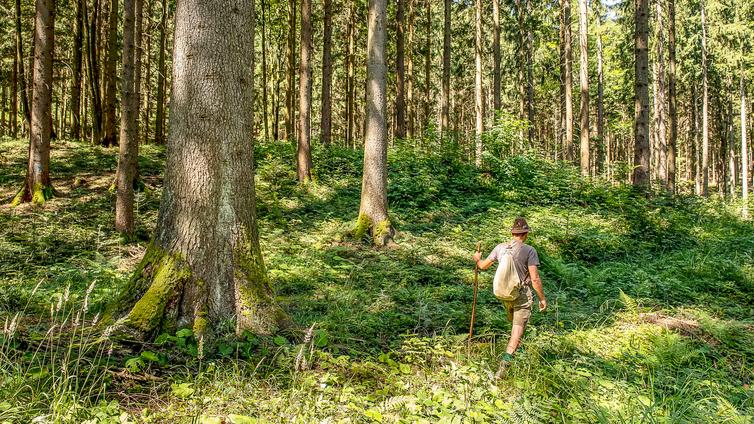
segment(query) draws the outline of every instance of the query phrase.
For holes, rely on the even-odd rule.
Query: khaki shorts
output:
[[[531,287],[525,286],[521,292],[520,290],[519,297],[513,301],[503,301],[507,314],[508,320],[512,322],[513,325],[521,325],[525,328],[531,315],[531,311],[533,303],[533,296]]]

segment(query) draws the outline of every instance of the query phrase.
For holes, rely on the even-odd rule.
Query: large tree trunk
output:
[[[579,0],[579,34],[580,56],[580,86],[581,90],[580,97],[580,165],[581,175],[588,176],[590,172],[590,156],[589,101],[588,49],[588,20],[587,22],[588,11],[587,0]]]
[[[140,0],[124,0],[123,40],[121,94],[121,119],[119,145],[119,157],[116,175],[116,194],[115,225],[116,231],[129,236],[134,233],[134,184],[138,151],[136,106],[138,102],[134,90],[135,77],[134,72],[135,48],[134,44],[135,30],[135,2]]]
[[[635,0],[635,95],[634,158],[633,185],[644,190],[649,188],[649,163],[650,157],[649,134],[649,109],[648,64],[648,0]]]
[[[664,35],[664,27],[663,12],[661,4],[659,0],[656,1],[657,37],[657,77],[656,81],[657,87],[657,93],[655,106],[657,119],[657,151],[658,155],[657,160],[659,182],[661,187],[667,189],[668,180],[667,159],[667,149],[665,97],[665,73],[664,50],[665,46]]]
[[[31,114],[29,102],[29,96],[23,62],[23,44],[21,24],[21,0],[16,0],[15,5],[16,52],[18,75],[18,80],[20,83],[21,105],[24,118],[27,125],[29,125],[31,117]]]
[[[155,133],[154,137],[155,143],[159,145],[164,144],[165,130],[164,132],[165,115],[164,111],[165,103],[166,73],[165,64],[166,60],[167,30],[167,19],[168,15],[167,0],[162,0],[162,8],[160,24],[160,40],[158,62],[157,89],[156,97],[155,126]]]
[[[706,25],[705,6],[705,0],[700,1],[701,14],[702,36],[701,64],[702,72],[702,87],[703,91],[702,98],[702,162],[701,166],[702,182],[702,196],[709,196],[709,145],[708,122],[708,88],[707,65]]]
[[[81,117],[80,113],[81,107],[82,69],[83,27],[84,23],[83,16],[83,8],[82,3],[87,0],[76,0],[73,44],[72,83],[70,103],[71,118],[70,136],[78,140],[81,136]]]
[[[493,108],[495,113],[499,112],[501,105],[501,86],[500,63],[501,59],[500,44],[500,0],[493,0],[493,70]]]
[[[173,90],[164,189],[154,238],[133,277],[114,306],[113,313],[126,315],[125,326],[144,338],[166,331],[171,332],[180,327],[192,327],[197,338],[201,338],[226,320],[235,320],[237,333],[247,330],[265,335],[276,331],[289,320],[275,301],[262,259],[256,222],[253,159],[253,144],[249,136],[253,127],[253,55],[254,49],[253,0],[211,1],[185,0],[177,3],[174,54],[173,69]]]
[[[397,28],[396,41],[396,89],[395,112],[396,125],[395,130],[395,136],[398,138],[405,138],[406,132],[405,123],[406,125],[405,102],[405,9],[405,0],[397,0],[396,23]]]
[[[98,40],[99,40],[97,28],[99,27],[99,17],[100,11],[99,0],[94,0],[93,5],[92,17],[86,28],[85,34],[87,49],[87,74],[90,92],[92,123],[92,129],[91,140],[93,144],[100,142],[102,134],[102,101],[100,85],[99,67],[100,63],[99,58]],[[88,19],[87,0],[82,0],[85,21]]]
[[[450,84],[450,66],[451,44],[451,0],[444,0],[444,21],[443,44],[443,64],[442,87],[441,110],[440,129],[441,137],[447,136],[446,132],[448,127],[449,121]]]
[[[565,143],[564,147],[566,160],[573,160],[574,155],[573,132],[573,102],[572,51],[571,8],[570,0],[561,0],[561,6],[563,14],[564,34],[564,67],[565,109]]]
[[[595,171],[598,175],[602,173],[605,162],[604,113],[604,106],[603,102],[604,96],[603,56],[601,25],[601,5],[599,1],[596,6],[597,44],[597,67],[598,79],[597,102],[597,154],[595,166]]]
[[[297,158],[297,176],[299,182],[307,182],[311,180],[311,172],[312,164],[310,140],[311,138],[311,107],[312,87],[311,80],[311,56],[312,46],[311,23],[311,0],[301,0],[302,7],[301,18],[301,35],[299,81],[299,124]]]
[[[415,136],[416,110],[414,95],[414,63],[413,56],[415,25],[415,0],[408,0],[409,4],[408,28],[407,47],[408,53],[406,57],[407,61],[407,74],[406,83],[407,91],[407,137],[412,140]]]
[[[746,113],[746,93],[743,72],[739,70],[740,74],[740,117],[741,139],[741,170],[742,192],[742,215],[744,219],[747,219],[749,214],[748,207],[749,186],[748,173],[748,157],[747,136]]]
[[[482,17],[482,5],[481,0],[476,0],[475,31],[475,64],[476,68],[475,77],[475,116],[476,120],[475,133],[475,165],[480,168],[482,164],[482,153],[483,149],[482,142],[483,123],[482,88],[482,35],[481,31]]]
[[[31,115],[30,138],[27,173],[24,185],[11,203],[15,205],[25,202],[31,202],[35,204],[42,204],[53,196],[54,192],[50,179],[50,142],[52,131],[52,102],[54,35],[54,0],[35,0],[35,32],[33,76],[33,103],[31,107]]]
[[[322,85],[321,122],[320,126],[321,136],[321,141],[324,145],[328,145],[331,140],[331,102],[332,62],[331,54],[332,26],[332,0],[324,0],[324,23],[323,46],[322,69]]]
[[[668,99],[670,126],[670,134],[668,146],[667,171],[667,188],[670,193],[675,193],[676,189],[676,173],[677,151],[678,122],[677,111],[676,86],[676,67],[675,12],[675,0],[667,0],[668,12],[668,51],[669,55],[668,92]]]
[[[294,136],[294,129],[295,113],[294,108],[295,60],[295,45],[296,23],[295,19],[296,7],[296,0],[288,0],[288,31],[286,55],[287,59],[286,66],[286,132],[286,139],[293,140]]]
[[[111,0],[110,4],[110,8],[107,56],[105,79],[104,125],[104,132],[101,144],[106,147],[115,145],[116,141],[116,88],[118,48],[117,38],[118,30],[118,0]]]
[[[387,0],[369,0],[367,59],[367,106],[363,174],[359,215],[354,233],[357,238],[365,237],[367,233],[371,234],[373,242],[378,246],[385,245],[392,238],[393,230],[388,217],[387,186],[387,100],[386,79],[387,69],[385,56],[386,18]]]

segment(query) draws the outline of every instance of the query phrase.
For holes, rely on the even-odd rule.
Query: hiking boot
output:
[[[495,375],[495,379],[498,380],[504,379],[507,375],[507,370],[509,365],[509,361],[504,360],[502,361],[501,361],[498,369]]]

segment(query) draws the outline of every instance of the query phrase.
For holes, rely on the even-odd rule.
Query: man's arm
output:
[[[544,293],[541,279],[538,272],[538,266],[534,265],[529,265],[528,267],[532,282],[532,286],[536,292],[539,299],[539,307],[540,311],[544,311],[547,307],[547,301]]]
[[[476,252],[473,257],[473,258],[480,270],[485,270],[491,266],[494,262],[493,260],[487,259],[481,260],[481,252]]]

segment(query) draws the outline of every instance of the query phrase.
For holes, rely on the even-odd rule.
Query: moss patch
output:
[[[372,225],[371,219],[364,213],[360,213],[358,217],[354,228],[352,232],[353,237],[357,240],[364,240],[367,236]]]

